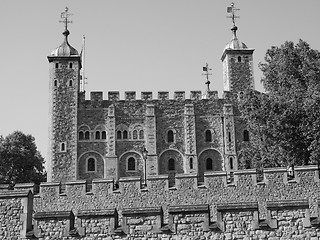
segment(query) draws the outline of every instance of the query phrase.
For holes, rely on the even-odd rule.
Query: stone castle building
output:
[[[125,100],[119,100],[119,92],[108,92],[108,99],[104,100],[102,92],[91,92],[91,100],[85,100],[85,92],[81,90],[81,54],[69,44],[68,39],[69,32],[66,25],[63,43],[48,56],[50,72],[50,128],[48,167],[48,181],[68,181],[85,179],[90,181],[97,178],[113,178],[117,180],[122,177],[133,176],[139,176],[144,177],[145,167],[147,176],[163,174],[173,175],[177,173],[196,173],[202,179],[205,171],[238,170],[238,159],[237,154],[242,145],[249,141],[249,133],[239,117],[239,113],[233,100],[236,95],[247,89],[254,89],[253,66],[253,55],[254,49],[249,48],[236,37],[237,26],[232,27],[232,39],[223,50],[222,58],[224,89],[223,97],[219,99],[217,91],[207,91],[204,95],[199,91],[191,91],[190,98],[186,97],[185,92],[174,92],[174,99],[169,99],[169,92],[158,92],[157,98],[153,98],[152,92],[141,92],[141,99],[136,99],[136,92],[125,92]],[[147,149],[147,157],[143,157],[143,149]]]

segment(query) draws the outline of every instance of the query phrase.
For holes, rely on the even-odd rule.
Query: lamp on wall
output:
[[[145,146],[142,152],[142,154],[144,161],[144,176],[143,183],[143,187],[146,187],[147,185],[146,179],[147,177],[147,170],[146,165],[148,153],[147,148],[146,150]]]

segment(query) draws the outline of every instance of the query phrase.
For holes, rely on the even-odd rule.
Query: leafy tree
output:
[[[239,104],[243,119],[248,123],[248,127],[251,133],[251,144],[240,151],[240,160],[243,167],[258,167],[262,166],[266,167],[285,166],[289,164],[301,165],[315,163],[320,159],[320,55],[319,51],[311,49],[309,45],[301,39],[296,45],[292,42],[286,42],[279,47],[272,47],[266,52],[265,59],[265,63],[260,63],[259,66],[263,73],[262,82],[267,93],[261,93],[253,91],[245,93]]]
[[[34,137],[30,135],[26,135],[20,131],[16,131],[4,138],[0,135],[0,181],[3,183],[16,184],[14,183],[33,182],[38,183],[46,180],[44,169],[44,160],[40,153],[37,149]]]

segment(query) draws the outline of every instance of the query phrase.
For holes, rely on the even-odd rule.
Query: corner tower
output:
[[[81,57],[76,49],[73,48],[68,42],[69,32],[67,26],[70,21],[68,21],[68,7],[62,14],[63,21],[65,24],[65,29],[63,33],[64,39],[63,43],[57,48],[47,57],[49,62],[49,139],[48,162],[48,182],[54,182],[76,180],[77,143],[77,119],[78,97],[80,81]]]
[[[228,43],[224,49],[221,59],[223,64],[223,71],[224,91],[228,91],[236,93],[250,89],[255,89],[254,83],[253,64],[253,55],[254,49],[250,49],[242,42],[238,39],[236,33],[238,29],[235,23],[235,19],[238,18],[235,14],[236,9],[232,3],[230,7],[227,8],[227,12],[230,13],[230,17],[233,23],[233,27],[231,28],[232,34],[232,40]]]

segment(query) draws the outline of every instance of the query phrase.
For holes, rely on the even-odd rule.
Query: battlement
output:
[[[157,94],[157,98],[153,98],[153,92],[149,91],[145,91],[141,92],[140,98],[137,98],[137,93],[134,91],[126,91],[124,94],[124,99],[120,98],[120,91],[109,91],[107,95],[108,99],[103,99],[103,92],[99,91],[95,91],[90,93],[90,101],[101,101],[105,100],[114,101],[124,100],[128,101],[141,100],[147,101],[154,100],[171,100],[181,101],[189,99],[190,100],[214,99],[219,99],[217,91],[210,91],[206,92],[196,91],[191,91],[187,98],[185,91],[174,91],[172,100],[169,95],[169,92],[165,91],[159,91]],[[223,99],[229,97],[231,93],[229,92],[223,92]],[[85,100],[83,95],[84,94],[80,93],[80,98],[82,101]]]

